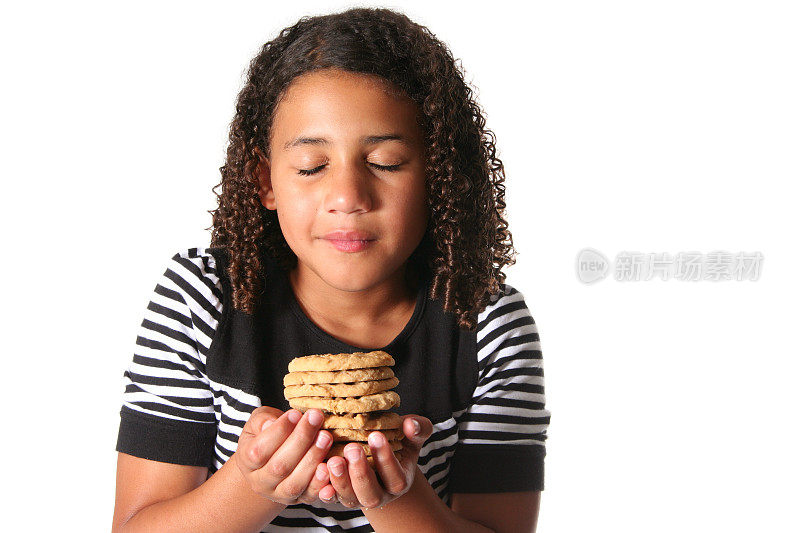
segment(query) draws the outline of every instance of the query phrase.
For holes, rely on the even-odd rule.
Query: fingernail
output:
[[[315,426],[321,425],[323,419],[322,414],[318,410],[314,409],[309,411],[308,418],[309,423]]]
[[[302,418],[302,414],[299,411],[293,410],[289,412],[288,417],[291,423],[295,424]]]
[[[378,432],[374,432],[369,435],[368,440],[371,447],[376,448],[380,448],[383,444],[383,440],[382,442],[381,436]]]
[[[420,425],[418,421],[414,419],[412,419],[413,431],[414,435],[419,435],[421,429]]]
[[[336,476],[341,476],[344,472],[344,464],[340,461],[332,461],[328,466],[329,470]]]
[[[316,470],[316,476],[318,480],[323,481],[327,478],[327,474],[322,466],[323,465],[318,465],[317,469]]]
[[[317,437],[315,445],[319,448],[326,448],[330,441],[330,437],[328,434],[320,432],[318,436]]]
[[[267,419],[269,420],[265,421],[261,428],[262,431],[269,427],[270,425],[274,423],[275,419]]]
[[[358,461],[361,457],[362,451],[360,447],[354,447],[356,446],[348,448],[345,452],[345,455],[350,462],[354,462]]]

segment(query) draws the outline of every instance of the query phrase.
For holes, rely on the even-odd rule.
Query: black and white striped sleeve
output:
[[[121,416],[116,451],[156,461],[195,466],[208,466],[212,464],[216,425],[213,396],[206,373],[206,355],[221,315],[222,296],[213,256],[195,248],[174,255],[155,288],[137,335],[133,357],[123,377],[125,388],[122,397]]]
[[[453,493],[481,493],[543,490],[545,445],[551,412],[545,408],[544,379],[541,348],[537,327],[521,293],[505,283],[500,293],[494,296],[485,310],[478,315],[477,343],[477,378],[471,404],[457,416],[459,434],[450,475],[449,490]]]

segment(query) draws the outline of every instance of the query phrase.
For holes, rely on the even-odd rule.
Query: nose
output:
[[[366,212],[371,210],[373,206],[372,181],[373,177],[365,167],[364,163],[351,162],[353,163],[341,163],[331,170],[326,177],[327,187],[325,195],[325,209],[329,212],[339,212],[347,214],[357,212]]]

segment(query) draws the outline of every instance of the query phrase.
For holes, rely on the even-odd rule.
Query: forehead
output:
[[[317,134],[343,138],[380,134],[392,131],[408,137],[419,138],[418,107],[416,103],[387,81],[380,77],[337,70],[323,70],[305,74],[297,78],[291,83],[277,107],[273,121],[272,138],[277,142],[301,134]]]
[[[295,78],[288,87],[287,93],[295,93],[317,89],[330,89],[336,87],[341,87],[350,90],[356,89],[361,90],[382,92],[388,98],[403,99],[407,98],[401,89],[382,77],[375,75],[348,71],[332,68],[327,68],[305,73]]]

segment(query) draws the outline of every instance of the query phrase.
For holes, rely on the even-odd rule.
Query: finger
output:
[[[333,439],[328,431],[319,431],[313,444],[288,476],[276,487],[276,491],[290,499],[302,499],[316,479],[315,474],[320,464],[324,461]],[[322,483],[317,482],[316,491],[323,487],[328,481],[326,476]],[[317,492],[313,492],[313,496],[307,504],[317,500]],[[327,476],[327,469],[323,470]]]
[[[319,497],[319,493],[322,488],[328,486],[329,478],[329,474],[325,463],[318,463],[314,471],[314,474],[304,493],[298,499],[299,502],[309,504],[313,504]]]
[[[327,503],[332,503],[338,501],[336,489],[329,483],[319,491],[319,498],[323,501]],[[329,481],[330,479],[330,473],[328,470],[329,474]]]
[[[384,434],[379,431],[374,431],[369,435],[368,440],[372,453],[373,460],[381,481],[385,490],[391,494],[396,495],[402,494],[406,489],[407,477],[403,468],[389,445]]]
[[[243,428],[243,432],[249,433],[255,435],[259,434],[263,429],[265,422],[270,421],[275,422],[284,412],[276,408],[269,406],[261,406],[252,411],[250,417]]]
[[[379,506],[383,502],[384,491],[378,482],[374,471],[367,461],[366,456],[361,446],[352,444],[345,447],[344,454],[347,459],[350,483],[357,498],[361,506],[371,508]]]
[[[308,409],[301,417],[294,429],[277,450],[273,454],[270,463],[273,459],[279,462],[289,465],[296,466],[304,456],[317,439],[319,430],[324,419],[322,413],[319,409]]]
[[[319,409],[309,409],[298,421],[290,435],[287,436],[271,454],[266,464],[258,471],[263,482],[273,488],[291,475],[317,439],[317,434],[323,420],[323,415]],[[292,479],[291,484],[287,485],[285,494],[298,498],[302,493],[311,477],[316,464],[312,464],[313,461],[307,460],[303,465],[298,476]],[[304,478],[306,483],[302,487],[298,486]],[[319,459],[324,459],[325,453]]]
[[[424,443],[431,435],[433,430],[433,426],[430,420],[424,417],[415,415],[407,415],[403,417],[402,429],[404,433],[404,437],[401,442],[402,449],[395,453],[404,471],[407,471],[418,463],[419,454]]]
[[[237,449],[243,450],[240,454],[240,456],[246,452],[244,450],[251,448],[249,443],[267,426],[279,418],[284,413],[278,409],[267,406],[262,406],[253,410],[245,424],[238,440],[238,444]]]
[[[336,491],[336,496],[341,504],[347,507],[354,508],[359,507],[359,503],[357,498],[350,483],[346,460],[343,457],[335,456],[329,459],[327,463],[328,470],[331,474],[331,484]]]
[[[260,470],[273,454],[293,431],[296,421],[300,419],[301,413],[293,409],[283,414],[269,426],[269,431],[264,430],[251,439],[239,444],[236,452],[242,451],[241,460],[242,465],[252,471]]]
[[[408,446],[414,449],[419,453],[425,441],[431,436],[433,429],[433,425],[429,419],[421,416],[411,415],[407,415],[403,417],[403,424],[402,426],[405,438],[408,442]]]

